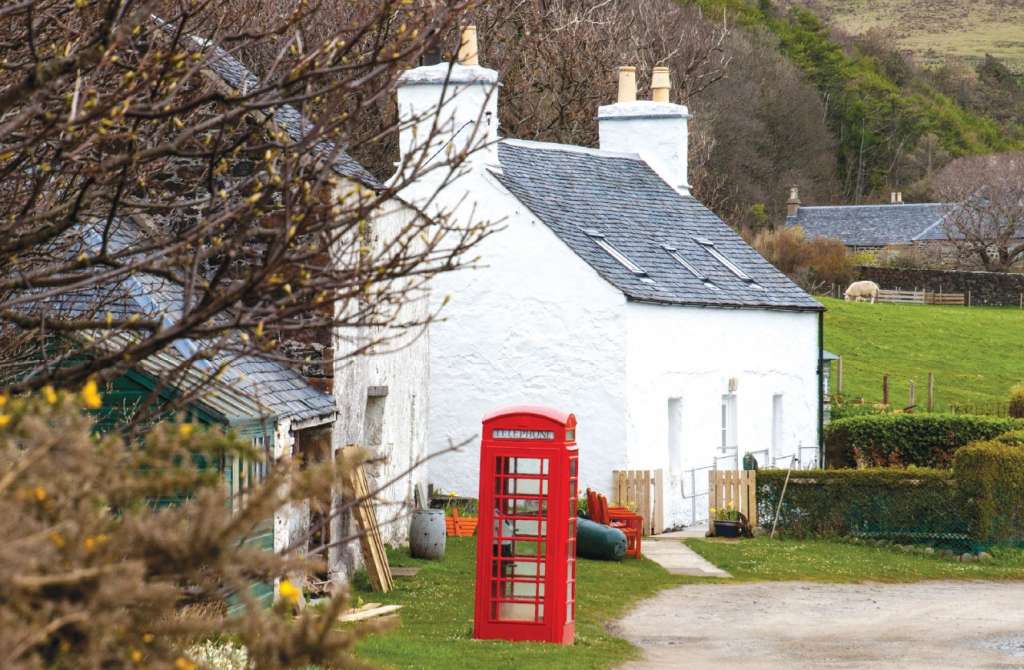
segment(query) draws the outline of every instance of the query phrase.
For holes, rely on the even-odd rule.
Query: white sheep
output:
[[[879,290],[879,285],[872,281],[858,281],[851,284],[844,293],[844,299],[847,301],[854,301],[858,302],[863,299],[867,299],[873,304],[877,302]]]

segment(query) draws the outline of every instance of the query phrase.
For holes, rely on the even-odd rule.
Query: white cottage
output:
[[[690,194],[687,176],[687,107],[668,102],[668,71],[658,68],[653,101],[636,101],[634,69],[620,71],[619,102],[599,108],[600,149],[497,138],[497,73],[475,65],[475,49],[463,49],[461,63],[419,67],[402,76],[398,93],[400,113],[411,121],[402,138],[403,161],[449,145],[448,151],[473,151],[465,171],[428,208],[453,211],[465,226],[481,220],[497,222],[500,229],[479,246],[480,267],[441,276],[434,285],[436,299],[451,299],[431,333],[429,445],[478,434],[482,416],[496,407],[512,404],[547,404],[577,414],[583,486],[609,491],[615,469],[663,469],[665,476],[664,518],[667,526],[686,524],[703,514],[690,481],[704,491],[707,466],[731,467],[749,451],[763,464],[798,457],[806,464],[817,457],[821,422],[821,305],[790,281]],[[430,480],[441,488],[472,496],[477,494],[479,442],[431,463]],[[446,132],[431,149],[417,148],[416,141],[435,120]],[[430,180],[402,195],[414,202],[435,190]]]

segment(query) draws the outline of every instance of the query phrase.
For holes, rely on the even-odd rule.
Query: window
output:
[[[705,238],[698,237],[693,239],[699,244],[704,247],[706,251],[734,274],[738,278],[755,286],[757,286],[753,279],[742,270],[734,263],[723,255],[716,247],[714,242]]]
[[[682,398],[668,398],[668,449],[669,455],[670,473],[679,474],[683,472],[683,409]]]
[[[772,423],[771,446],[771,456],[777,456],[780,452],[782,447],[783,433],[783,398],[782,394],[774,394],[772,401]]]
[[[663,245],[663,249],[667,251],[673,259],[688,271],[696,278],[704,283],[707,288],[716,289],[718,288],[712,283],[708,277],[698,270],[690,263],[686,259],[681,256],[676,248],[668,245]]]
[[[737,403],[735,394],[727,394],[722,396],[721,411],[721,448],[723,451],[737,449]]]
[[[646,271],[628,258],[608,242],[602,233],[594,229],[586,229],[584,232],[602,249],[632,273],[640,278],[640,280],[646,283],[655,283],[647,275]]]

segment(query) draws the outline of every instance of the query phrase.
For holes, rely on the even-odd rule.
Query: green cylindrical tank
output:
[[[626,555],[627,541],[626,536],[620,530],[580,517],[577,520],[577,553],[579,557],[599,560],[622,561]]]

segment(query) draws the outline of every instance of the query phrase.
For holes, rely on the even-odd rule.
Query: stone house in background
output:
[[[577,415],[582,486],[610,492],[613,469],[663,469],[665,476],[664,518],[669,527],[689,522],[707,511],[694,509],[690,470],[713,466],[732,467],[749,451],[763,463],[795,456],[810,464],[818,455],[822,415],[821,306],[775,268],[690,194],[687,176],[688,108],[669,102],[669,72],[656,69],[653,100],[637,101],[633,67],[620,71],[619,102],[599,108],[600,149],[498,138],[497,73],[476,64],[475,37],[464,38],[459,63],[425,66],[406,72],[399,81],[398,112],[411,121],[400,142],[403,160],[440,151],[469,153],[465,169],[431,202],[436,185],[429,177],[401,192],[403,198],[434,210],[450,210],[463,227],[486,221],[497,222],[497,230],[478,247],[479,266],[438,277],[433,288],[437,301],[450,300],[431,331],[429,443],[433,445],[478,434],[482,416],[502,405],[545,404]],[[430,462],[430,482],[468,497],[478,495],[479,439],[468,447]],[[443,132],[425,152],[415,141],[435,120]]]

